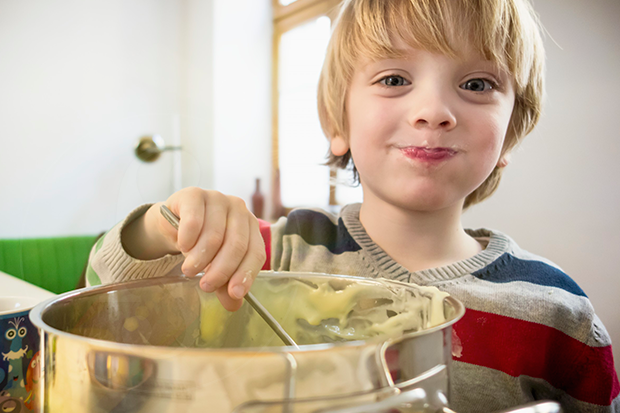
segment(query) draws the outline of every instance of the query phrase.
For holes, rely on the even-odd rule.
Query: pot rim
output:
[[[339,348],[353,347],[374,346],[389,342],[395,342],[433,333],[451,326],[463,317],[465,310],[464,305],[457,299],[451,296],[443,298],[455,309],[455,314],[451,319],[431,328],[408,333],[398,336],[386,336],[374,338],[334,343],[309,344],[301,345],[297,348],[290,346],[270,346],[235,348],[212,348],[174,347],[138,344],[119,343],[112,341],[81,336],[57,329],[45,323],[42,318],[49,307],[60,302],[69,300],[77,296],[86,296],[104,293],[110,293],[118,290],[135,288],[146,285],[154,285],[187,282],[197,282],[197,277],[173,276],[157,277],[88,287],[64,293],[41,302],[30,311],[29,316],[33,325],[43,332],[89,344],[93,346],[103,347],[107,350],[122,352],[143,352],[147,349],[160,350],[165,349],[170,352],[211,353],[296,353],[327,350]],[[383,278],[368,278],[355,276],[308,272],[290,272],[260,271],[258,276],[276,278],[307,277],[333,277],[355,281],[373,282],[378,281],[415,289],[415,285]]]

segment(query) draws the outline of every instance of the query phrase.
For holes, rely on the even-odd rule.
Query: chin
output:
[[[399,181],[395,180],[387,185],[382,186],[376,185],[365,185],[362,180],[362,185],[364,189],[364,201],[373,204],[377,201],[390,209],[390,207],[398,209],[402,211],[421,212],[431,212],[454,208],[462,208],[464,197],[468,194],[456,188],[431,180],[427,182],[423,180],[415,182]]]
[[[460,205],[462,207],[463,200],[461,199],[455,200],[440,196],[430,196],[426,194],[423,196],[412,196],[395,200],[391,200],[390,203],[401,210],[413,212],[434,212],[446,209]]]

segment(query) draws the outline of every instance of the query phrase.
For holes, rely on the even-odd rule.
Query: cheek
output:
[[[347,117],[350,136],[354,139],[359,135],[371,128],[373,123],[371,119],[377,116],[374,112],[374,108],[370,105],[365,105],[362,99],[360,99],[355,96],[351,96],[349,100]]]
[[[499,161],[504,139],[504,129],[493,122],[488,122],[482,123],[480,119],[475,130],[472,134],[476,138],[471,140],[468,150],[471,156],[468,160],[470,173],[463,176],[464,179],[468,179],[473,186],[473,189],[482,183],[492,172]]]
[[[494,130],[489,130],[489,135],[488,139],[483,143],[483,149],[486,153],[491,162],[496,162],[499,158],[503,145],[505,134],[500,130],[492,131]]]
[[[383,99],[372,94],[356,93],[352,91],[349,96],[347,103],[347,116],[349,131],[351,135],[355,135],[364,136],[364,140],[369,141],[374,139],[385,138],[391,135],[391,132],[398,123],[398,119],[400,115],[400,110],[398,105],[388,99]]]
[[[504,142],[509,119],[505,116],[500,115],[493,117],[488,117],[485,122],[481,122],[478,124],[477,143],[479,151],[489,160],[489,163],[496,164],[499,159]]]

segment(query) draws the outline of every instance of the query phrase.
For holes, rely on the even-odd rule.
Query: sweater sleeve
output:
[[[541,381],[535,384],[533,378],[523,378],[523,382],[527,381],[531,382],[532,393],[539,398],[548,398],[558,400],[566,412],[587,412],[620,413],[620,387],[614,365],[611,341],[605,328],[588,301],[590,311],[582,312],[583,323],[584,327],[589,325],[590,329],[589,334],[585,337],[572,337],[559,333],[553,334],[556,340],[551,340],[547,343],[548,353],[546,360],[547,378],[553,378],[550,383]]]
[[[573,393],[580,392],[579,402],[574,404],[574,408],[588,408],[594,412],[592,404],[596,406],[596,411],[620,413],[620,386],[617,372],[615,371],[611,341],[610,337],[603,324],[596,314],[592,310],[591,329],[590,333],[585,341],[585,345],[577,361],[577,365],[572,376]]]
[[[121,242],[121,232],[131,222],[144,214],[151,205],[147,204],[135,209],[121,222],[108,231],[92,248],[86,273],[86,280],[87,286],[112,283],[170,275],[181,275],[181,265],[184,259],[182,254],[169,255],[153,260],[139,260],[129,255],[124,249]]]

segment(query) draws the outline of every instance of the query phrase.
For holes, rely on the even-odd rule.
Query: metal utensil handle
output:
[[[273,330],[280,338],[284,343],[295,348],[299,348],[294,341],[269,312],[254,296],[249,290],[244,298],[264,320]]]
[[[298,346],[277,321],[259,301],[254,297],[252,293],[248,291],[244,298],[272,329],[285,344],[292,347],[299,348]],[[160,208],[160,212],[164,217],[174,228],[178,230],[180,222],[180,219],[168,208],[162,204]]]
[[[166,206],[162,204],[160,208],[160,212],[164,217],[174,228],[178,230],[179,229],[180,221],[179,217],[178,217]]]

